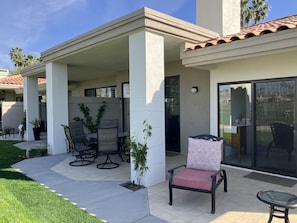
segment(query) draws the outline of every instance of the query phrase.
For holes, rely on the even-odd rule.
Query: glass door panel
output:
[[[296,85],[295,80],[284,80],[280,81],[255,83],[255,97],[256,101],[255,108],[255,166],[257,169],[261,169],[272,172],[289,175],[295,175],[296,171],[296,158],[294,144],[295,109],[295,105],[296,97],[295,99]]]
[[[223,156],[223,162],[228,164],[232,164],[249,167],[251,166],[252,149],[251,136],[251,83],[245,83],[241,84],[219,85],[219,136],[223,137],[224,141]]]
[[[166,77],[165,80],[165,125],[166,145],[166,150],[179,153],[180,151],[180,81],[179,76],[174,76],[170,77]]]

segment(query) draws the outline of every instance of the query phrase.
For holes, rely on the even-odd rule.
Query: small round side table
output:
[[[261,201],[269,205],[270,205],[270,214],[269,218],[268,223],[271,223],[273,217],[279,218],[283,218],[285,222],[285,223],[289,223],[288,212],[289,214],[289,209],[292,209],[297,208],[297,196],[294,195],[289,193],[271,190],[267,190],[269,191],[259,191],[257,194],[257,198]]]

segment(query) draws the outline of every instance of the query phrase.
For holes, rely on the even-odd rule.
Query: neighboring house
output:
[[[22,122],[23,116],[23,98],[24,78],[20,75],[9,75],[8,69],[7,72],[0,72],[1,74],[5,73],[4,75],[0,75],[0,131],[5,132],[6,129],[9,132],[17,132],[18,130],[18,125]],[[40,98],[45,95],[45,85],[46,79],[38,79],[38,83],[39,95]],[[41,108],[46,106],[40,106],[40,116],[45,118],[45,109]],[[9,129],[13,129],[12,131]]]
[[[21,75],[8,75],[4,76],[0,76],[0,101],[23,101],[23,97],[24,79]],[[42,78],[41,78],[39,79],[38,80],[38,88],[40,96],[46,95],[45,94],[46,79]]]
[[[37,78],[46,77],[46,91],[48,132],[47,137],[51,154],[66,153],[65,139],[61,125],[71,121],[69,106],[73,96],[78,97],[96,96],[88,99],[105,96],[119,98],[120,118],[123,130],[129,130],[131,134],[141,139],[143,119],[152,125],[152,136],[148,143],[148,163],[149,169],[142,182],[146,187],[166,180],[166,160],[165,151],[186,154],[188,136],[203,133],[210,133],[224,138],[223,163],[287,175],[296,176],[296,148],[285,148],[283,152],[274,152],[274,148],[268,149],[269,145],[273,146],[270,126],[272,122],[285,122],[294,127],[296,122],[296,98],[297,42],[296,15],[240,30],[240,0],[210,1],[196,0],[197,10],[197,25],[192,24],[159,12],[146,8],[141,9],[49,49],[41,53],[43,63],[21,70],[22,75],[25,79],[24,101],[27,112],[27,122],[38,115],[38,101],[34,100],[38,93]],[[32,131],[27,131],[27,140],[33,139]],[[131,169],[131,179],[135,181],[135,172]],[[296,139],[291,137],[288,141]]]

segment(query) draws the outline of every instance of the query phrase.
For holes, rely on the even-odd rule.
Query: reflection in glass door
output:
[[[243,83],[241,84],[228,84],[219,86],[219,136],[224,139],[223,158],[224,163],[249,167],[251,166],[252,154],[251,131],[251,83]]]
[[[296,97],[295,99],[296,85],[295,80],[285,80],[279,81],[270,82],[263,82],[255,83],[255,102],[256,100],[255,109],[255,167],[262,170],[289,175],[296,175],[296,148],[294,148],[294,127],[296,122],[295,117]]]
[[[165,80],[165,125],[166,145],[166,150],[179,153],[180,151],[180,85],[179,76],[174,76],[170,77],[166,77]]]

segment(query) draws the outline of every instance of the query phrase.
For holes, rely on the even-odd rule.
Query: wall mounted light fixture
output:
[[[193,86],[191,89],[191,93],[193,93],[193,94],[198,92],[198,87],[197,86]]]

